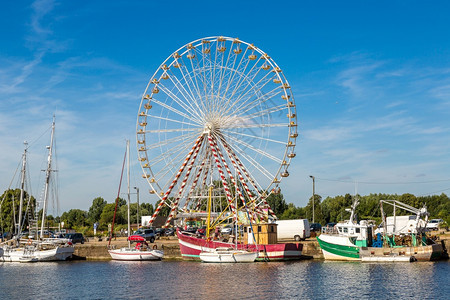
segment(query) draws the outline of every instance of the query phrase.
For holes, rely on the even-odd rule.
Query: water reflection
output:
[[[194,262],[163,261],[159,262],[75,262],[27,264],[13,263],[0,264],[0,276],[1,298],[6,299],[27,298],[40,299],[44,298],[61,299],[122,299],[126,298],[149,299],[193,299],[241,299],[245,298],[282,299],[333,299],[378,298],[387,299],[400,298],[447,299],[450,292],[449,262],[423,263],[376,263],[305,261],[278,263],[230,264],[210,264]]]

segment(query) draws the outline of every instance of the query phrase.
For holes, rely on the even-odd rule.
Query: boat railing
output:
[[[322,227],[322,233],[329,234],[339,235],[339,232],[336,227]]]

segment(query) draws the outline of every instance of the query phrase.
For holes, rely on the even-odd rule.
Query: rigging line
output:
[[[418,195],[421,196],[429,196],[437,194],[435,193],[440,193],[445,191],[450,190],[450,188],[447,188],[442,190],[431,192],[424,194]]]
[[[110,246],[114,230],[115,219],[116,215],[117,209],[120,193],[121,185],[122,185],[123,173],[125,166],[126,158],[128,150],[128,148],[125,152],[122,168],[119,185],[118,191],[116,199],[115,208],[113,218],[112,227],[111,225],[111,230],[109,238],[108,247]]]
[[[359,185],[361,183],[364,184],[380,184],[393,185],[412,184],[422,184],[433,183],[450,181],[450,179],[447,179],[443,180],[423,181],[402,182],[377,182],[357,181]],[[314,177],[317,179],[323,180],[326,181],[332,181],[348,183],[355,183],[355,181],[342,180],[336,179],[329,179]]]

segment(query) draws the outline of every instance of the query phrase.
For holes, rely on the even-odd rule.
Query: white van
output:
[[[279,240],[286,239],[290,239],[290,240],[294,239],[296,241],[304,240],[310,237],[310,227],[309,223],[307,219],[296,219],[292,220],[276,220],[277,228],[277,236]]]

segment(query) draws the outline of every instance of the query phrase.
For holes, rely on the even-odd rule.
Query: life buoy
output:
[[[153,247],[152,247],[154,250],[157,249],[157,245],[155,245],[157,244],[153,245]]]
[[[30,239],[28,239],[28,241],[27,245],[32,245],[32,240]]]

